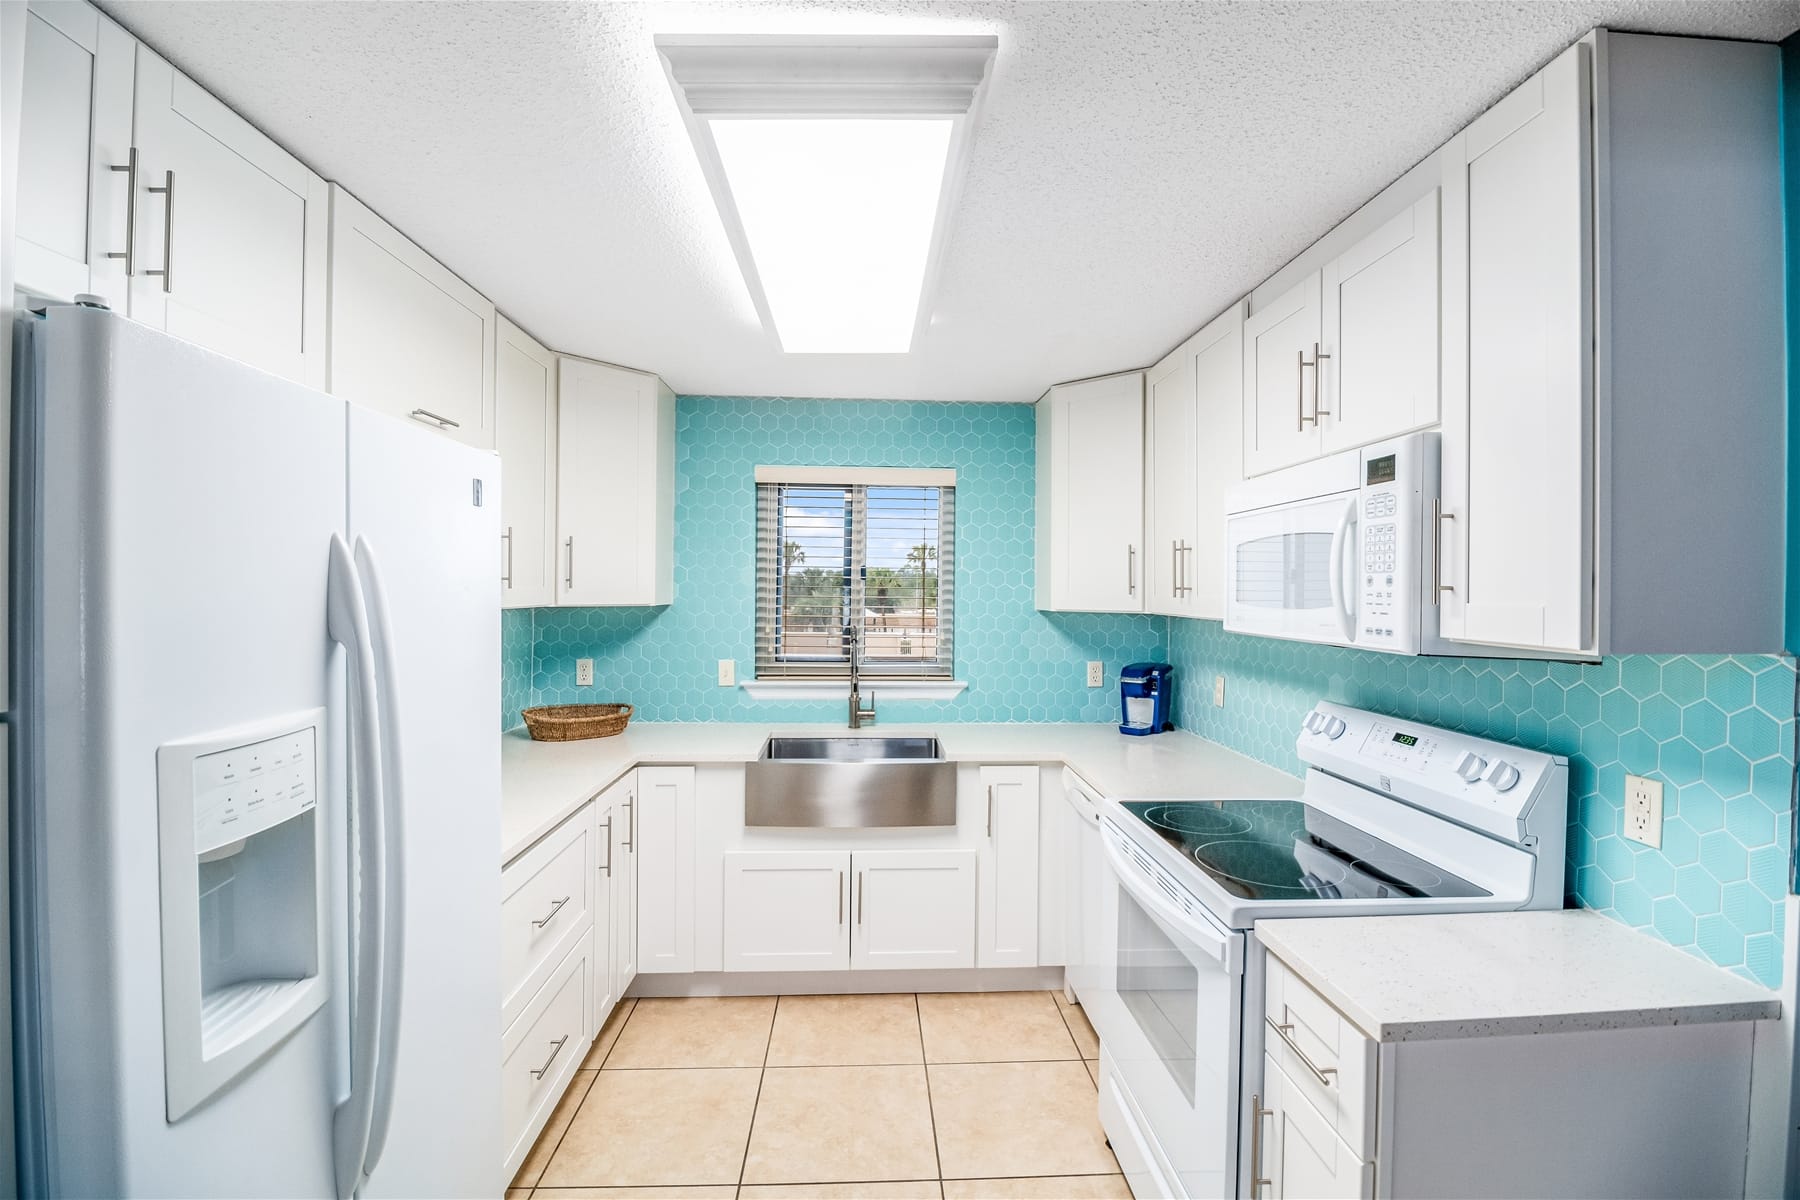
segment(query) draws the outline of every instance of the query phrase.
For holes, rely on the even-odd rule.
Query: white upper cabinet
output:
[[[1165,615],[1219,619],[1223,616],[1224,490],[1243,478],[1240,421],[1242,394],[1242,305],[1237,303],[1146,373],[1145,535],[1149,573],[1146,611]]]
[[[1317,382],[1322,394],[1318,424],[1324,453],[1365,445],[1406,431],[1436,424],[1439,416],[1439,229],[1437,189],[1369,234],[1325,266],[1322,275],[1322,359]]]
[[[126,216],[132,189],[132,98],[135,52],[134,39],[92,7],[77,0],[34,0],[27,9],[19,145],[15,251],[17,287],[48,299],[66,301],[83,292],[99,295],[120,313],[128,310],[126,253],[134,248]]]
[[[1054,386],[1037,405],[1037,608],[1052,611],[1143,612],[1148,588],[1148,550],[1144,542],[1144,373],[1140,371]]]
[[[129,316],[251,365],[317,387],[325,384],[325,279],[328,209],[327,185],[305,165],[141,44],[136,53],[134,140],[137,151],[134,264],[130,285]]]
[[[331,392],[351,400],[440,431],[478,448],[495,448],[494,390],[497,316],[494,305],[345,191],[334,184],[331,190]]]
[[[624,606],[669,604],[673,601],[674,442],[675,404],[673,392],[655,375],[564,356],[559,363],[556,576],[557,602],[564,605]]]
[[[1249,476],[1316,458],[1320,452],[1318,425],[1321,397],[1317,357],[1321,347],[1321,279],[1318,272],[1308,274],[1285,293],[1263,305],[1244,321],[1243,335],[1244,469]]]
[[[1591,316],[1592,195],[1590,47],[1578,43],[1455,137],[1445,151],[1446,345],[1454,391],[1445,409],[1441,457],[1443,510],[1436,541],[1442,547],[1440,631],[1447,638],[1585,653],[1593,650],[1592,587],[1593,570]]]
[[[549,606],[554,603],[557,362],[555,356],[502,315],[497,322],[495,397],[496,415],[496,448],[502,460],[502,537],[501,556],[502,606],[509,608]]]

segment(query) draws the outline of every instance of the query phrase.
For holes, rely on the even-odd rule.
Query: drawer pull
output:
[[[545,917],[532,921],[533,926],[541,928],[552,921],[572,897],[565,896],[554,901],[551,908]]]
[[[1313,1063],[1292,1038],[1291,1033],[1293,1027],[1292,1023],[1278,1024],[1272,1018],[1265,1015],[1265,1023],[1274,1031],[1288,1048],[1314,1076],[1322,1086],[1331,1086],[1333,1080],[1328,1077],[1337,1075],[1337,1068],[1320,1068]]]
[[[548,1071],[552,1064],[558,1056],[568,1040],[567,1034],[553,1042],[551,1053],[539,1068],[534,1069],[530,1072],[534,1079],[541,1079]]]
[[[460,428],[460,423],[452,419],[421,408],[416,408],[408,414],[411,418],[434,424],[441,429]]]
[[[1264,1117],[1274,1115],[1274,1110],[1262,1107],[1260,1094],[1253,1096],[1252,1101],[1251,1168],[1253,1177],[1251,1181],[1251,1200],[1259,1200],[1261,1187],[1272,1186],[1272,1179],[1261,1176],[1262,1166],[1262,1122]]]

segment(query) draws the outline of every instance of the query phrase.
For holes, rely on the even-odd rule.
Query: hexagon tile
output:
[[[531,704],[531,691],[534,660],[533,610],[515,609],[501,611],[502,681],[502,731],[523,725],[520,710]]]
[[[1566,890],[1572,903],[1591,907],[1773,988],[1782,981],[1781,913],[1789,881],[1790,794],[1794,775],[1795,663],[1787,656],[1626,656],[1591,665],[1496,659],[1409,658],[1228,634],[1216,622],[1171,620],[1170,661],[1177,667],[1176,724],[1295,774],[1294,730],[1319,697],[1569,756],[1571,801]],[[1624,776],[1628,773],[1661,780],[1665,786],[1663,843],[1656,851],[1623,837]],[[1210,705],[1210,679],[1227,675],[1227,707]]]
[[[745,720],[792,721],[839,719],[842,705],[832,701],[753,701],[739,689],[716,686],[716,660],[735,658],[741,677],[748,677],[754,660],[755,465],[950,467],[957,469],[956,676],[970,686],[948,701],[882,701],[883,716],[896,721],[1103,721],[1116,718],[1118,669],[1130,662],[1164,655],[1167,623],[1149,616],[1039,613],[1033,606],[1035,507],[1035,413],[1030,405],[700,397],[681,397],[677,405],[676,601],[666,608],[537,610],[532,702],[629,701],[640,719],[656,721]],[[578,689],[573,682],[576,657],[596,659],[596,687]],[[1105,661],[1110,686],[1086,689],[1085,661]]]

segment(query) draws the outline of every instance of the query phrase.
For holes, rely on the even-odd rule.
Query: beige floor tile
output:
[[[528,1200],[531,1195],[531,1188],[512,1188],[510,1187],[505,1190],[504,1200]]]
[[[657,1069],[683,1067],[760,1067],[763,1063],[776,1002],[774,997],[697,997],[693,998],[646,998],[638,1000],[605,1063],[605,1069]]]
[[[1122,1174],[1101,1175],[989,1179],[945,1180],[943,1186],[945,1200],[1131,1200],[1131,1194]]]
[[[734,1200],[737,1190],[734,1185],[718,1186],[540,1188],[533,1193],[533,1199],[552,1200]]]
[[[1091,1079],[1097,1088],[1098,1083],[1099,1065],[1098,1060],[1092,1059],[1084,1059],[1083,1063],[1086,1068]]]
[[[583,1065],[583,1069],[599,1069],[615,1043],[638,1000],[628,998],[620,1002],[606,1020]]]
[[[977,1179],[1022,1176],[1111,1174],[1119,1171],[1099,1123],[1094,1085],[1081,1061],[935,1065],[928,1068],[939,1155],[944,1178]]]
[[[738,1200],[940,1200],[940,1184],[934,1180],[899,1182],[748,1185],[739,1190]]]
[[[938,1173],[925,1069],[919,1066],[770,1067],[764,1073],[743,1179],[744,1184],[935,1179]]]
[[[776,1011],[767,1062],[769,1066],[874,1065],[919,1064],[923,1057],[916,1001],[912,994],[860,995],[781,996]]]
[[[1061,1014],[1083,1058],[1097,1058],[1099,1053],[1099,1040],[1097,1034],[1091,1025],[1082,1006],[1061,1006]]]
[[[927,1063],[1012,1062],[1079,1058],[1079,1054],[1054,1001],[1045,992],[920,994],[918,1000]]]
[[[600,1072],[540,1179],[543,1186],[683,1186],[735,1184],[739,1178],[762,1072],[756,1069],[605,1070]]]
[[[523,1162],[512,1183],[512,1188],[528,1190],[536,1184],[595,1078],[597,1072],[583,1069],[577,1072],[557,1104],[534,1146]]]

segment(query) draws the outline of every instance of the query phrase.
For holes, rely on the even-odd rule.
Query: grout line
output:
[[[607,1063],[619,1046],[630,1020],[634,1017],[637,1004],[637,998],[631,998],[631,1005],[612,1043],[602,1057],[599,1069],[605,1069]]]
[[[741,1194],[746,1179],[748,1152],[752,1142],[760,1103],[761,1093],[768,1069],[768,1059],[772,1043],[773,1031],[778,1015],[782,996],[776,995],[770,1013],[770,1022],[761,1064],[756,1095],[752,1107],[749,1126],[747,1130],[743,1156],[740,1162],[740,1171],[736,1194]]]
[[[577,1068],[576,1079],[583,1075],[590,1075],[587,1086],[583,1090],[567,1122],[557,1137],[556,1143],[545,1158],[537,1177],[531,1186],[531,1191],[535,1190],[553,1163],[563,1141],[574,1124],[585,1101],[599,1077],[599,1070],[582,1070]],[[552,1107],[552,1113],[567,1097],[569,1088],[563,1094]],[[535,1144],[532,1152],[528,1152],[528,1158],[536,1149]],[[571,1088],[576,1080],[571,1078]],[[530,1200],[529,1194],[525,1200]]]
[[[933,1103],[929,1061],[923,1061],[921,1065],[925,1075],[927,1101],[934,1157],[937,1167],[939,1196],[941,1200],[943,1192],[942,1184],[943,1167],[935,1119],[935,1107]],[[912,997],[915,1009],[915,1018],[919,1031],[922,1059],[925,1059],[921,1008],[918,995],[914,993]]]

